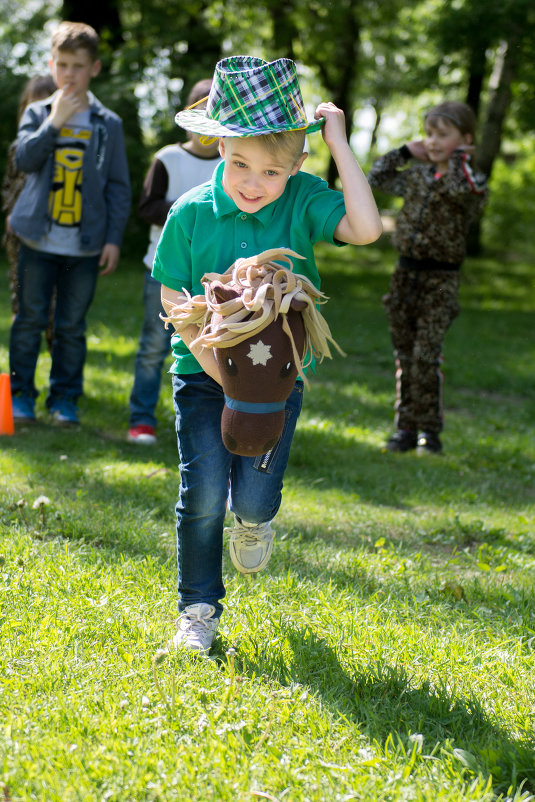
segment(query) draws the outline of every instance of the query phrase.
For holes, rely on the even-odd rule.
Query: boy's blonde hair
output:
[[[289,131],[259,135],[255,139],[261,142],[272,156],[282,151],[292,159],[292,164],[295,164],[303,154],[305,142],[305,130],[297,130],[295,131]]]
[[[99,36],[93,27],[87,24],[79,22],[62,21],[52,36],[52,52],[53,56],[59,51],[73,52],[82,48],[88,51],[90,57],[93,62],[98,59]]]
[[[443,118],[454,124],[462,135],[470,134],[474,140],[475,135],[477,120],[474,112],[470,106],[462,102],[450,101],[446,101],[430,109],[425,115],[424,119],[432,124],[434,119],[439,118]]]

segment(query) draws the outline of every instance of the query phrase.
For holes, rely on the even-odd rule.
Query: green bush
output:
[[[501,159],[495,163],[490,183],[490,195],[483,221],[483,238],[486,245],[494,250],[514,249],[523,251],[529,248],[532,237],[532,226],[535,213],[535,185],[533,178],[535,171],[535,152],[520,152],[512,162]]]

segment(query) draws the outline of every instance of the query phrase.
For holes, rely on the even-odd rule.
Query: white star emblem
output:
[[[252,361],[253,365],[262,364],[260,365],[266,366],[267,362],[271,357],[271,346],[265,344],[260,340],[255,344],[251,344],[249,353],[247,355]]]

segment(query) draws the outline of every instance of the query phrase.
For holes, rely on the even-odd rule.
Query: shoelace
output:
[[[199,610],[195,611],[185,611],[181,620],[181,628],[185,631],[192,632],[196,634],[201,634],[203,630],[208,628],[208,623],[213,617],[214,611],[205,612],[203,616]]]
[[[233,539],[239,542],[240,545],[244,545],[246,547],[254,547],[261,541],[269,539],[269,532],[259,532],[259,529],[264,525],[260,524],[254,527],[245,527],[241,524],[239,531],[234,530],[233,535]]]
[[[236,538],[237,542],[241,548],[253,548],[257,546],[259,542],[259,538],[251,534],[252,533],[240,533]]]

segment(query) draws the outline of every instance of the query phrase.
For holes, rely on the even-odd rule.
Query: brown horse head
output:
[[[245,456],[254,456],[268,452],[275,446],[282,433],[285,420],[285,404],[294,386],[298,371],[290,338],[283,328],[283,318],[280,314],[260,332],[233,346],[214,349],[214,354],[220,369],[225,400],[221,424],[223,442],[229,451]],[[293,300],[286,316],[287,325],[290,329],[295,347],[301,361],[304,355],[305,329],[301,312],[304,305],[297,300]],[[212,290],[219,303],[229,299],[227,293],[214,286]],[[215,312],[211,323],[216,329],[220,321]],[[232,288],[226,287],[227,292]]]
[[[298,375],[306,382],[303,369],[315,357],[331,356],[327,340],[339,350],[330,333],[328,325],[316,307],[327,299],[307,278],[293,273],[290,257],[303,258],[289,249],[275,249],[248,259],[240,259],[224,274],[207,273],[202,280],[205,290],[205,310],[202,325],[198,317],[204,307],[202,296],[188,297],[188,302],[170,313],[168,320],[173,323],[177,331],[194,321],[201,325],[200,334],[194,342],[213,349],[220,371],[225,399],[221,423],[222,439],[227,449],[233,453],[245,456],[256,456],[266,453],[275,446],[282,433],[285,420],[285,405]],[[280,265],[276,260],[289,263],[290,269]]]

